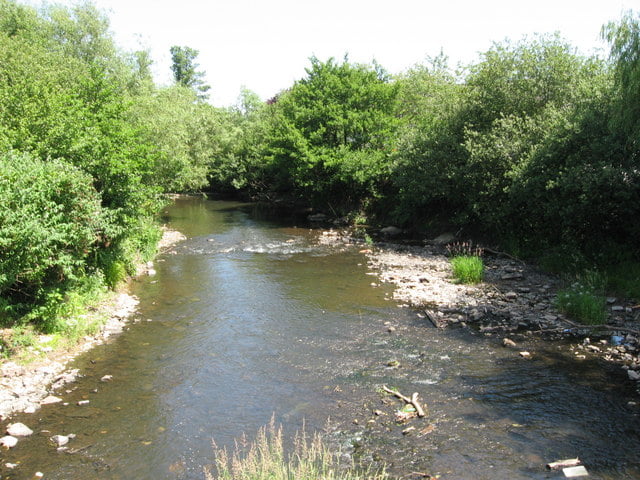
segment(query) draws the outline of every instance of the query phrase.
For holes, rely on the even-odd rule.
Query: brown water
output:
[[[418,470],[441,474],[443,479],[517,479],[562,478],[562,474],[545,472],[545,462],[579,455],[594,479],[640,479],[640,423],[637,410],[627,405],[636,393],[619,385],[622,372],[612,372],[598,364],[568,358],[556,344],[528,344],[537,351],[534,361],[525,361],[495,341],[466,331],[437,331],[408,309],[400,309],[389,300],[389,287],[372,288],[365,257],[354,247],[319,246],[317,232],[262,220],[249,205],[182,198],[166,211],[170,225],[189,238],[156,262],[157,276],[142,279],[133,286],[141,301],[137,320],[126,332],[75,361],[84,376],[63,395],[66,405],[45,406],[36,414],[15,417],[38,432],[3,454],[0,470],[3,479],[28,479],[39,470],[49,479],[203,479],[202,466],[212,463],[211,440],[226,446],[244,432],[250,435],[274,416],[290,433],[305,422],[309,428],[321,428],[329,415],[335,419],[333,439],[359,448],[350,451],[365,459],[379,456],[392,464],[392,471],[405,474]],[[425,437],[405,436],[390,422],[366,423],[382,397],[376,392],[382,384],[395,385],[405,392],[419,391],[428,404],[434,431]],[[77,434],[68,446],[76,453],[57,452],[47,439],[53,434]],[[390,321],[400,329],[390,336],[383,323]],[[402,368],[388,368],[389,359],[399,360]],[[5,462],[21,463],[14,471],[4,468]],[[100,377],[113,374],[113,382],[100,383]],[[86,398],[89,405],[75,405]]]

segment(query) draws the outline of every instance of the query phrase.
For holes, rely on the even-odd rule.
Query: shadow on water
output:
[[[335,438],[366,446],[354,452],[365,460],[376,455],[389,462],[392,471],[402,475],[415,471],[440,472],[443,479],[531,479],[559,477],[544,470],[545,462],[579,455],[595,479],[639,478],[637,412],[626,407],[628,391],[618,386],[615,377],[596,363],[568,358],[553,344],[530,342],[522,346],[536,353],[531,361],[520,358],[517,351],[502,348],[497,340],[468,332],[435,330],[409,310],[388,303],[390,288],[372,288],[365,258],[354,248],[318,245],[317,232],[270,222],[255,214],[247,204],[181,199],[165,210],[171,225],[190,238],[156,261],[157,276],[142,279],[133,286],[141,301],[138,314],[126,332],[75,361],[84,376],[60,395],[67,405],[44,406],[37,414],[16,416],[38,433],[3,455],[3,462],[20,463],[14,471],[0,466],[2,479],[29,479],[39,469],[50,479],[200,479],[203,466],[212,462],[211,439],[228,447],[244,432],[250,436],[274,414],[290,433],[306,421],[308,428],[322,428],[329,416],[333,417]],[[381,384],[396,385],[402,392],[419,392],[430,408],[429,419],[411,421],[419,429],[432,423],[432,433],[404,435],[392,417],[397,406],[378,393]],[[51,435],[76,433],[67,450],[59,453],[49,441]],[[384,324],[391,321],[399,329],[391,335]],[[387,409],[371,424],[374,409]],[[99,382],[103,375],[113,375],[111,383]]]

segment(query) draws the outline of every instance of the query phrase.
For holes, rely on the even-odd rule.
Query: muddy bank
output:
[[[47,344],[51,337],[40,335],[37,343],[31,350],[36,359],[25,366],[9,359],[0,364],[0,420],[4,420],[16,412],[33,413],[42,405],[59,401],[55,394],[78,376],[77,369],[67,369],[67,364],[80,354],[105,341],[111,336],[122,331],[136,309],[139,300],[128,292],[128,286],[121,292],[114,293],[98,305],[90,309],[89,315],[99,318],[108,317],[96,335],[83,337],[79,343],[70,348],[66,345],[57,349],[47,346],[39,348],[38,344]],[[179,232],[164,228],[162,238],[158,246],[160,253],[186,238]],[[153,262],[138,265],[137,275],[154,275]]]

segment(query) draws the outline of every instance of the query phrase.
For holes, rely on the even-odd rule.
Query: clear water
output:
[[[157,260],[157,276],[139,279],[132,288],[141,301],[136,319],[125,332],[75,361],[84,376],[62,395],[67,405],[47,405],[35,414],[14,417],[38,432],[2,454],[1,479],[30,479],[37,470],[50,479],[203,479],[203,466],[213,463],[211,441],[228,446],[243,433],[251,435],[274,416],[290,433],[305,423],[309,429],[322,428],[330,415],[345,434],[360,437],[369,450],[378,452],[398,475],[419,471],[441,474],[443,479],[512,479],[563,478],[561,473],[548,473],[543,466],[549,461],[579,456],[595,479],[640,479],[640,447],[638,411],[626,404],[636,395],[621,382],[622,372],[610,371],[597,363],[574,360],[555,344],[527,345],[537,351],[533,360],[527,362],[495,340],[464,331],[436,331],[414,313],[389,301],[389,287],[373,287],[366,263],[357,246],[332,246],[318,244],[318,232],[261,219],[249,205],[182,198],[166,210],[169,224],[189,238]],[[434,432],[422,437],[402,435],[400,426],[387,431],[381,422],[364,427],[381,398],[377,391],[382,384],[394,385],[406,392],[418,391],[429,407]],[[57,452],[48,439],[52,434],[77,434],[68,446],[76,453]],[[395,335],[386,332],[385,321],[400,327]],[[399,360],[402,368],[388,368],[389,359]],[[20,463],[13,471],[4,467],[5,462]],[[112,374],[113,382],[101,383],[100,377]],[[76,405],[85,398],[89,405]]]

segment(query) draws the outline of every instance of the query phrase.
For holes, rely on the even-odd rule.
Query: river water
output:
[[[445,479],[518,479],[563,478],[561,473],[545,471],[546,462],[579,456],[594,479],[640,479],[640,427],[635,392],[620,381],[622,373],[593,362],[572,359],[559,344],[533,342],[526,347],[537,350],[534,359],[528,362],[493,340],[469,331],[438,331],[413,312],[390,301],[390,287],[377,285],[358,246],[322,244],[317,231],[264,219],[249,205],[182,197],[166,210],[167,222],[189,238],[156,261],[156,275],[136,281],[132,291],[141,299],[137,316],[124,333],[75,360],[83,376],[62,395],[66,404],[45,406],[35,414],[14,417],[37,432],[2,454],[1,479],[29,479],[39,470],[49,479],[201,479],[204,466],[213,463],[211,440],[224,447],[244,433],[250,436],[273,417],[290,433],[306,424],[306,429],[327,428],[332,438],[356,458],[386,461],[393,473],[429,472]],[[417,432],[405,436],[392,418],[394,406],[378,392],[382,384],[394,385],[407,394],[417,390],[429,407],[429,420],[413,420]],[[75,433],[67,452],[58,452],[49,441],[50,435]],[[392,335],[386,331],[389,321],[398,329]],[[6,461],[19,464],[13,471],[4,467]],[[99,382],[103,375],[113,375],[111,383]]]

